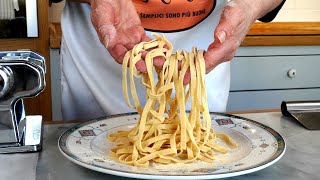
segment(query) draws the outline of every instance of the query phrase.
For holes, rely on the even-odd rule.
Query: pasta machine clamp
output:
[[[32,152],[41,150],[42,146],[42,116],[38,115],[26,116],[24,103],[23,102],[23,98],[36,96],[41,92],[42,92],[45,86],[45,72],[46,74],[45,59],[40,55],[31,51],[0,51],[0,153]]]

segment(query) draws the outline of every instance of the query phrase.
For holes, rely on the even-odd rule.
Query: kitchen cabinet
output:
[[[280,105],[282,101],[304,100],[320,100],[320,74],[319,70],[320,64],[320,46],[252,46],[250,47],[240,47],[235,57],[231,63],[231,83],[229,99],[227,109],[229,111],[251,110],[262,109],[279,109]]]

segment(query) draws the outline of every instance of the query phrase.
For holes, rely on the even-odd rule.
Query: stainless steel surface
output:
[[[0,154],[2,148],[14,146],[19,146],[22,139],[22,137],[25,125],[25,112],[22,98],[18,100],[12,105],[13,107],[9,106],[1,105],[1,98],[0,100]]]
[[[308,131],[295,121],[290,118],[284,117],[279,113],[257,113],[255,114],[241,114],[240,116],[255,120],[259,122],[267,125],[279,132],[285,139],[287,144],[287,150],[283,157],[275,164],[265,169],[249,174],[231,178],[229,179],[240,180],[254,180],[258,179],[271,180],[279,179],[284,180],[302,179],[313,180],[319,179],[320,165],[320,140],[320,131]],[[76,124],[56,124],[54,125],[45,125],[44,129],[43,150],[39,153],[39,157],[36,170],[36,180],[62,180],[66,179],[71,180],[103,180],[130,179],[101,173],[84,168],[73,163],[64,157],[59,151],[57,144],[59,136],[66,130],[75,125]]]
[[[38,54],[30,51],[0,51],[0,125],[0,153],[19,152],[24,151],[39,150],[41,146],[40,141],[36,143],[36,148],[32,146],[35,145],[31,139],[27,137],[27,133],[34,133],[35,138],[37,136],[36,129],[41,128],[42,118],[29,117],[29,119],[39,119],[34,122],[30,122],[26,116],[23,102],[23,98],[36,96],[45,88],[45,72],[46,70],[44,58]],[[30,128],[36,131],[34,132],[30,132]]]
[[[14,80],[13,79],[13,73],[10,67],[2,66],[0,66],[0,77],[1,85],[0,98],[4,97],[11,89],[13,85]]]
[[[299,122],[306,128],[312,130],[320,130],[320,103],[319,99],[314,101],[300,101],[282,102],[281,106],[282,114],[286,116],[291,117],[295,119]]]
[[[42,126],[43,122],[42,120],[42,116],[27,116],[25,119],[25,130],[23,138],[22,143],[17,145],[5,146],[0,147],[0,153],[9,153],[28,152],[32,152],[41,150],[42,146]]]
[[[37,0],[26,0],[26,7],[27,25],[27,37],[38,37],[38,24],[37,7]]]

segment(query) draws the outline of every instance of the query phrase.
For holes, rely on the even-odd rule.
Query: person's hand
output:
[[[255,21],[263,16],[270,11],[277,7],[283,0],[267,0],[269,1],[261,0],[230,0],[226,6],[221,15],[220,21],[214,33],[214,37],[215,41],[209,45],[208,49],[204,56],[206,61],[206,65],[207,73],[213,69],[219,64],[223,62],[230,61],[234,56],[238,48],[245,37],[251,26]]]
[[[130,50],[137,44],[143,41],[148,41],[151,39],[146,36],[144,29],[141,24],[141,22],[132,1],[124,0],[90,0],[91,10],[91,20],[101,42],[107,49],[111,55],[117,62],[121,64],[124,56],[126,52]],[[146,71],[144,62],[139,61],[136,66],[139,71]]]
[[[229,1],[221,15],[220,21],[214,32],[214,43],[210,44],[204,56],[206,64],[206,72],[208,73],[212,70],[219,64],[228,61],[232,60],[238,48],[245,37],[251,26],[256,20],[256,16],[252,8],[252,4],[248,4],[248,0],[233,0]]]
[[[208,73],[221,63],[232,60],[238,48],[245,37],[251,26],[256,20],[263,16],[270,11],[277,7],[283,0],[267,0],[269,1],[261,0],[231,0],[225,7],[221,15],[220,21],[214,32],[214,42],[210,44],[207,50],[204,55],[205,60],[206,64],[206,73]],[[184,84],[187,84],[190,80],[190,73],[186,73],[184,80]]]

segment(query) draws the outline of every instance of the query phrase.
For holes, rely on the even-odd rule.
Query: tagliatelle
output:
[[[155,39],[149,42],[143,42],[137,45],[125,55],[123,62],[123,91],[126,102],[130,107],[134,107],[140,115],[139,121],[136,127],[128,131],[120,131],[116,133],[108,135],[109,140],[118,144],[110,150],[110,155],[125,164],[142,167],[148,167],[151,162],[166,164],[173,163],[187,163],[199,160],[207,162],[212,162],[216,152],[227,153],[230,148],[216,144],[216,138],[220,138],[233,148],[238,147],[228,136],[221,134],[216,134],[211,127],[211,117],[208,109],[205,82],[205,64],[203,56],[203,51],[193,48],[192,52],[188,53],[184,51],[172,54],[173,48],[170,42],[163,36],[154,35]],[[136,90],[134,78],[142,78],[142,83],[146,88],[146,104],[142,109]],[[143,52],[147,52],[145,59],[147,70],[146,74],[139,73],[136,69],[136,64],[141,58]],[[162,69],[158,69],[153,66],[153,59],[156,57],[163,57],[165,61]],[[190,70],[191,79],[188,86],[184,86],[183,81],[185,75],[188,69]],[[129,70],[129,80],[131,95],[134,105],[130,102],[128,91],[128,68]],[[186,112],[186,104],[191,97],[191,108],[189,113]],[[181,69],[178,68],[179,60],[181,63]],[[157,80],[154,75],[155,71],[157,75]]]

